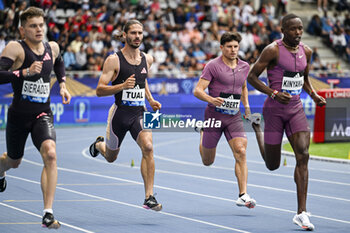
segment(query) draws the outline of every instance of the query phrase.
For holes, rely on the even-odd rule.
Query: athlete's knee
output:
[[[297,166],[304,165],[306,165],[308,162],[309,158],[309,154],[307,149],[304,150],[303,149],[300,153],[300,150],[297,154],[296,152],[296,160]]]
[[[271,171],[278,169],[280,165],[279,163],[270,163],[266,162],[265,164],[267,168]]]
[[[243,147],[238,147],[240,148],[236,149],[234,153],[235,155],[236,162],[245,162],[246,160],[246,148],[242,146]]]
[[[107,162],[109,163],[113,163],[117,158],[117,155],[113,155],[115,156],[107,156],[105,157]]]
[[[214,161],[214,159],[206,158],[202,157],[202,161],[203,165],[208,166],[212,165]]]
[[[17,160],[12,160],[10,163],[10,167],[16,169],[14,168],[18,168],[21,162],[21,159]]]
[[[141,148],[143,153],[148,154],[153,152],[153,144],[151,142],[147,142],[143,144]]]
[[[111,163],[115,161],[117,159],[119,151],[119,149],[115,150],[117,151],[108,150],[107,148],[106,152],[105,156],[104,156],[107,162]]]

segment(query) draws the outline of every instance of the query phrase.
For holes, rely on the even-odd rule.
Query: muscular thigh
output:
[[[226,121],[225,123],[224,121],[224,133],[227,140],[229,142],[232,140],[230,139],[239,138],[246,138],[246,134],[243,125],[243,120],[242,122],[240,111],[239,113],[233,116],[227,115],[229,116],[224,116],[227,118]]]
[[[6,137],[7,151],[8,155],[11,159],[16,160],[22,158],[24,154],[24,150],[26,141],[29,134],[30,133],[31,121],[30,119],[22,117],[10,111],[8,113],[8,120],[6,128]]]
[[[298,106],[295,112],[289,118],[286,123],[285,127],[287,136],[289,137],[292,135],[297,133],[298,132],[310,132],[310,128],[304,111],[302,107],[302,105]]]
[[[123,115],[123,111],[122,113],[114,103],[110,108],[109,111],[107,123],[106,134],[106,143],[107,149],[114,151],[118,149],[120,146],[123,140],[128,129],[127,126],[125,126],[123,122],[125,121],[124,118],[127,117]]]
[[[56,141],[56,133],[54,127],[53,118],[53,114],[50,112],[46,113],[42,113],[40,117],[36,118],[32,128],[31,133],[32,140],[36,148],[40,151],[41,146],[44,141],[49,139],[54,141],[55,143]]]
[[[267,144],[272,145],[276,145],[281,144],[283,136],[284,130],[284,123],[282,117],[278,114],[276,113],[276,109],[271,107],[264,107],[263,111],[264,123],[264,142]]]

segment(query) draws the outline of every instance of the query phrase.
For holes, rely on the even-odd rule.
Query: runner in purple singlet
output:
[[[245,206],[249,208],[254,208],[257,202],[247,194],[247,177],[248,173],[246,161],[246,154],[247,140],[239,110],[240,102],[245,106],[245,115],[250,115],[250,109],[248,99],[248,91],[246,85],[246,78],[249,71],[249,64],[239,59],[238,60],[239,43],[242,37],[237,33],[226,32],[222,36],[220,40],[222,55],[210,61],[205,67],[193,94],[199,99],[208,102],[205,112],[205,120],[213,119],[221,121],[221,128],[205,128],[201,131],[200,152],[202,159],[204,165],[209,166],[214,162],[217,144],[223,132],[235,157],[236,162],[235,167],[235,173],[237,178],[239,190],[239,197],[235,203],[239,206]],[[209,95],[204,91],[207,87],[209,91]]]
[[[308,163],[309,155],[308,151],[310,140],[310,129],[303,108],[300,98],[300,94],[303,88],[309,94],[316,104],[321,106],[325,104],[325,100],[314,91],[308,78],[310,59],[312,52],[309,47],[300,42],[303,31],[303,25],[301,19],[297,16],[293,14],[288,14],[282,20],[282,32],[284,36],[282,40],[277,40],[266,47],[248,75],[248,82],[256,88],[269,96],[264,103],[263,112],[265,127],[263,134],[259,124],[251,123],[254,128],[261,153],[266,165],[269,170],[275,170],[280,166],[281,156],[281,144],[284,130],[294,150],[297,163],[295,168],[294,177],[297,189],[298,208],[297,213],[293,218],[293,222],[306,230],[313,230],[314,226],[309,219],[309,215],[306,211],[306,201],[308,181]],[[257,78],[263,71],[267,67],[269,86],[267,86]]]

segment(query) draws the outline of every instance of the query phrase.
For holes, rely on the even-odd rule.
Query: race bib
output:
[[[35,82],[24,80],[21,95],[22,93],[22,99],[29,100],[27,101],[38,103],[46,103],[48,100],[50,93],[50,83],[45,83],[41,77],[40,79]]]
[[[239,112],[240,105],[240,101],[241,95],[237,94],[221,93],[220,94],[220,98],[221,96],[224,100],[223,104],[220,106],[215,108],[216,111],[224,114],[235,115]]]
[[[282,88],[281,88],[283,92],[286,92],[292,95],[298,95],[301,93],[304,82],[304,73],[302,72],[295,72],[285,71],[283,75],[282,86]]]
[[[136,85],[135,88],[131,89],[126,89],[122,91],[122,105],[129,106],[144,106],[145,104],[145,90],[144,85]]]

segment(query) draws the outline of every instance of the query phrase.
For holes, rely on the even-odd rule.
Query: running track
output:
[[[259,154],[255,138],[252,133],[248,133],[248,145],[247,154],[249,174],[248,181],[248,193],[257,200],[258,205],[253,209],[238,207],[234,203],[238,195],[236,179],[234,175],[234,161],[224,136],[218,144],[216,161],[211,167],[202,166],[198,149],[199,133],[153,133],[156,168],[155,183],[156,199],[163,204],[163,211],[158,212],[142,209],[144,192],[142,179],[139,168],[141,155],[137,145],[128,134],[123,143],[118,159],[115,163],[109,164],[99,156],[95,159],[88,157],[88,147],[97,135],[105,135],[105,127],[57,128],[57,145],[59,174],[54,207],[55,217],[63,223],[58,232],[150,232],[169,233],[198,232],[202,233],[225,232],[301,232],[302,230],[291,222],[296,210],[296,196],[293,176],[295,161],[293,157],[286,157],[288,166],[282,166],[274,172],[267,170]],[[48,231],[41,228],[42,200],[39,180],[42,168],[41,157],[32,144],[29,137],[24,159],[19,169],[11,170],[7,173],[8,186],[6,191],[0,194],[0,233]],[[309,192],[307,206],[312,215],[311,222],[315,225],[317,233],[330,232],[350,232],[350,164],[344,164],[310,160],[309,165]],[[0,130],[0,152],[5,150],[5,132]],[[135,162],[135,167],[130,166],[132,158]]]

